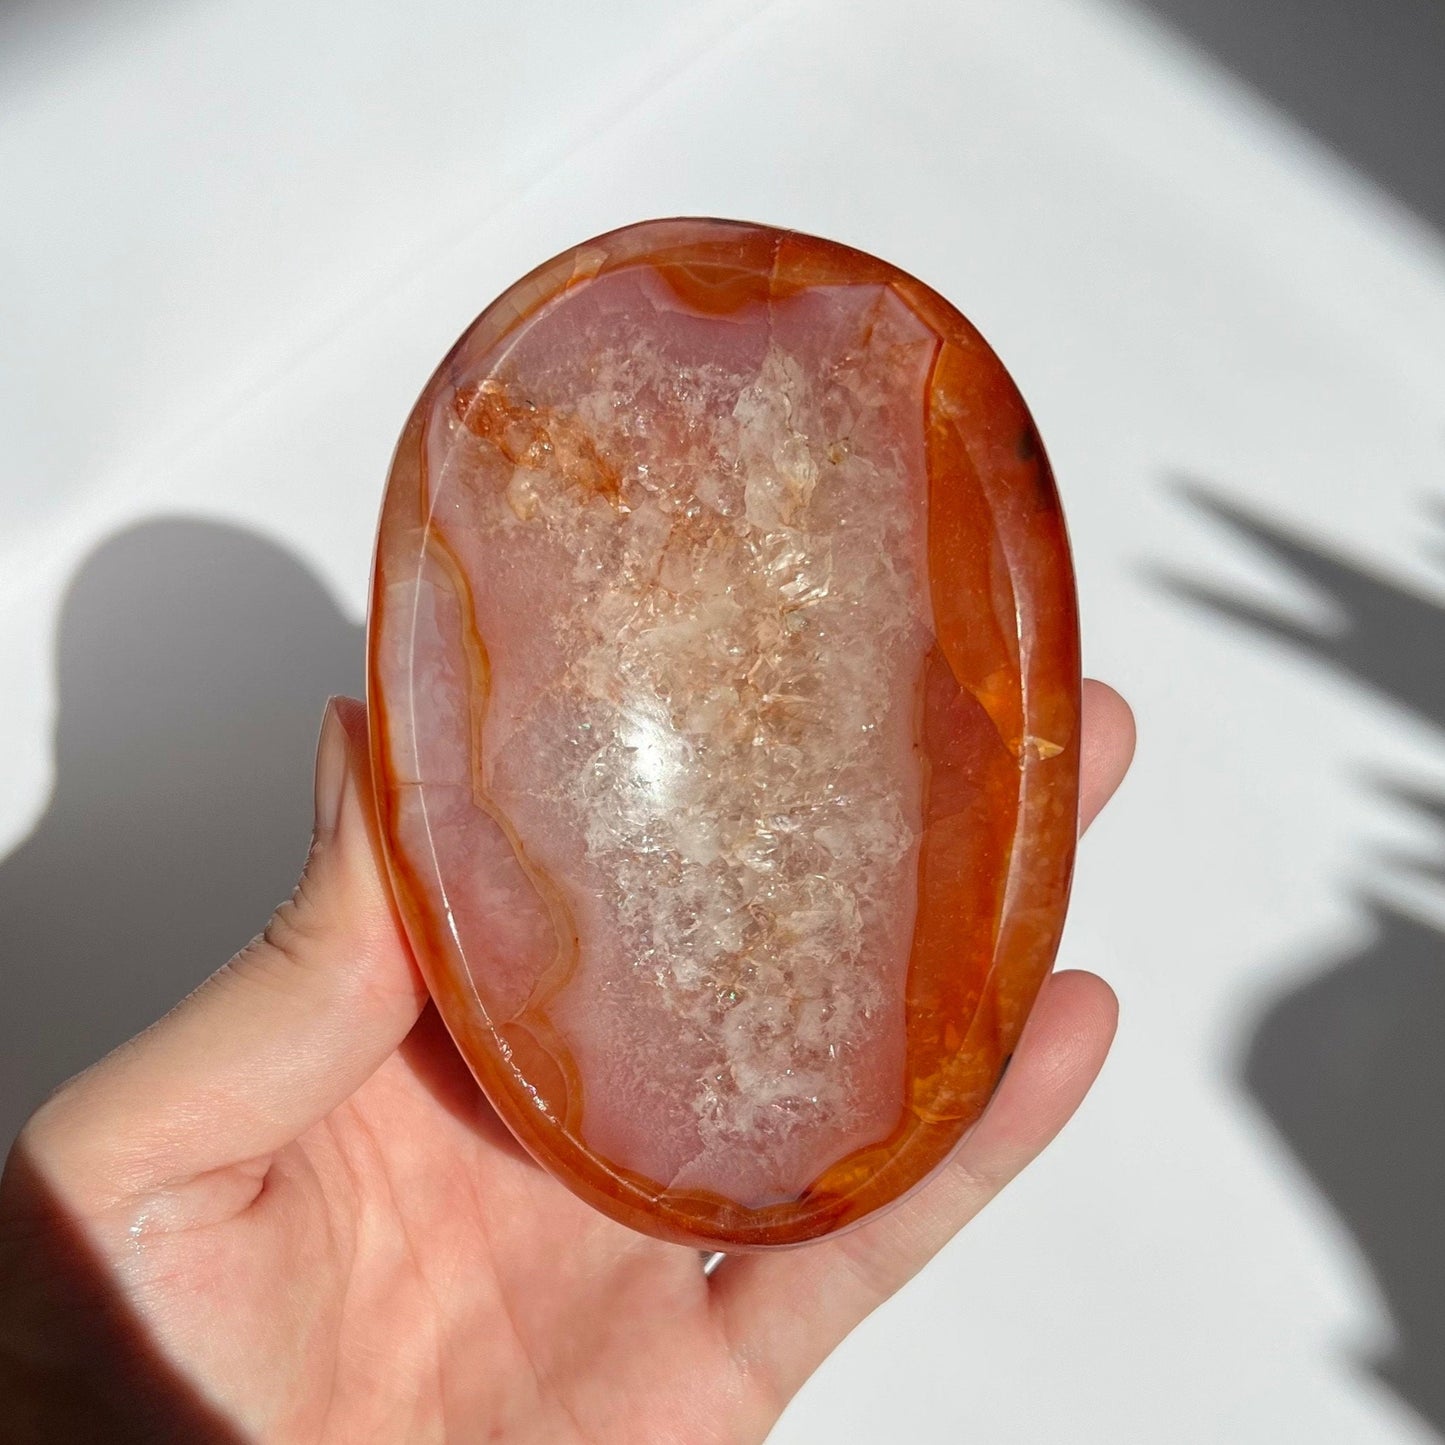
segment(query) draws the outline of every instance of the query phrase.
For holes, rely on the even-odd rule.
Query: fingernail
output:
[[[350,744],[348,734],[339,714],[336,696],[327,701],[318,739],[314,787],[314,843],[323,843],[335,836],[351,778]]]

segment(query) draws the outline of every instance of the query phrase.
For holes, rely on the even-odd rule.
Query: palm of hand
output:
[[[243,1405],[250,1425],[267,1441],[466,1440],[486,1420],[489,1440],[559,1442],[761,1439],[780,1405],[733,1360],[696,1253],[639,1236],[581,1203],[524,1155],[478,1093],[430,1009],[407,1041],[351,1099],[267,1162],[261,1192],[237,1214],[234,1206],[255,1192],[259,1167],[196,1184],[210,1193],[216,1223],[172,1235],[146,1259],[132,1290],[141,1298],[163,1288],[159,1325],[178,1345],[202,1340],[211,1362],[196,1362]]]

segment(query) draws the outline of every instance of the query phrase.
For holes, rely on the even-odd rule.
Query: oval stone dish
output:
[[[469,327],[428,383],[403,430],[384,499],[369,626],[369,714],[380,824],[395,899],[436,1003],[489,1101],[528,1151],[579,1196],[628,1226],[704,1250],[800,1244],[856,1223],[912,1191],[951,1155],[990,1099],[1056,951],[1070,882],[1078,800],[1080,678],[1076,602],[1064,524],[1044,449],[1020,394],[994,352],[952,304],[896,267],[846,246],[760,225],[688,219],[647,222],[580,244],[517,282]]]

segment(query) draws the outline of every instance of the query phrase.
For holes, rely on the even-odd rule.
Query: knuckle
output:
[[[324,949],[332,931],[310,869],[308,867],[291,896],[274,911],[261,935],[242,951],[241,959],[254,952],[263,959],[269,954],[277,962],[304,965],[314,961]]]

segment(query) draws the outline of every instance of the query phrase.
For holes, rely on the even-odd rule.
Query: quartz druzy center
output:
[[[382,830],[399,905],[441,1011],[493,1103],[534,1155],[593,1203],[654,1234],[722,1247],[799,1241],[855,1220],[906,1191],[946,1157],[986,1102],[1057,942],[1071,859],[1077,780],[1077,644],[1066,545],[1047,467],[1023,405],[994,355],[948,304],[890,266],[830,243],[733,222],[649,222],[580,247],[516,285],[470,328],[424,392],[399,445],[383,517],[371,627],[371,711]]]

